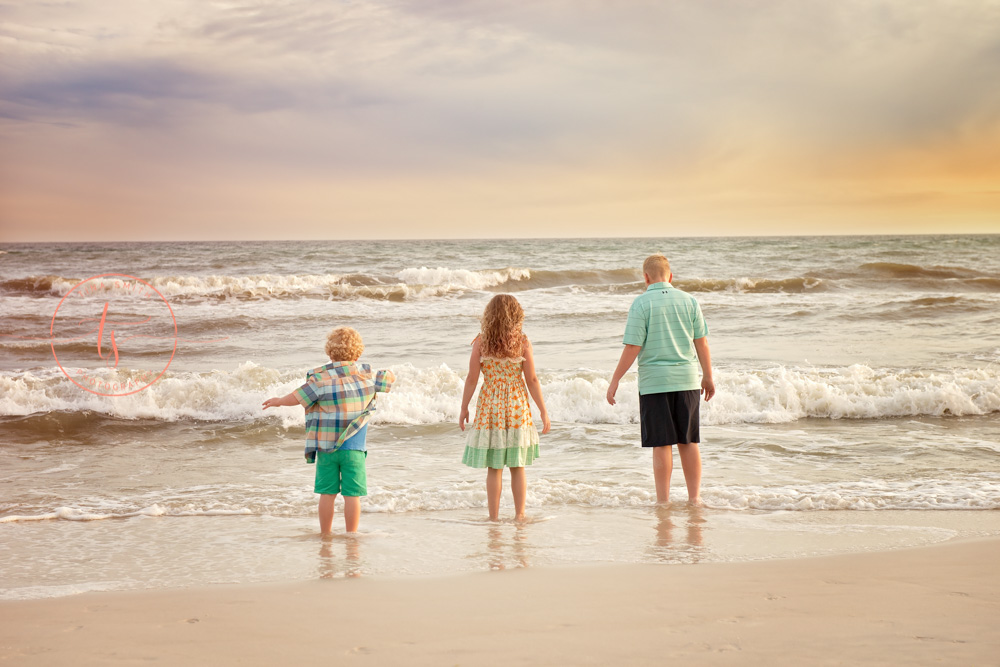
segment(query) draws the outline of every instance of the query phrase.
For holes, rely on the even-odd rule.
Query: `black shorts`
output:
[[[700,442],[699,416],[700,400],[700,390],[679,391],[640,395],[641,442],[643,447],[656,447]]]

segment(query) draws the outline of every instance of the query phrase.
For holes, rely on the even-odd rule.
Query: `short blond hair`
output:
[[[332,361],[356,361],[361,355],[364,350],[364,346],[360,333],[354,329],[349,327],[336,327],[328,335],[325,347],[325,352]]]
[[[643,272],[651,278],[661,278],[665,280],[671,273],[669,261],[663,254],[655,254],[646,258],[643,264]]]

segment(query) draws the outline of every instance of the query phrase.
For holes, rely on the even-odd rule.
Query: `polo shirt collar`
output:
[[[650,284],[646,289],[646,291],[650,291],[656,289],[664,289],[673,287],[669,282],[663,281]]]

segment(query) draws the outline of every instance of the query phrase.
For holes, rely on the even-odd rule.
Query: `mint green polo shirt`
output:
[[[639,395],[700,389],[700,366],[693,340],[708,336],[708,328],[696,299],[666,282],[658,282],[648,286],[645,292],[635,299],[629,310],[623,344],[642,346],[638,357]]]

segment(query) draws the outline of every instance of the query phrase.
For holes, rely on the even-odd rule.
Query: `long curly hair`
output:
[[[508,294],[498,294],[492,298],[486,307],[481,318],[481,329],[480,340],[482,356],[504,358],[521,357],[525,338],[522,331],[524,312],[516,298]]]

